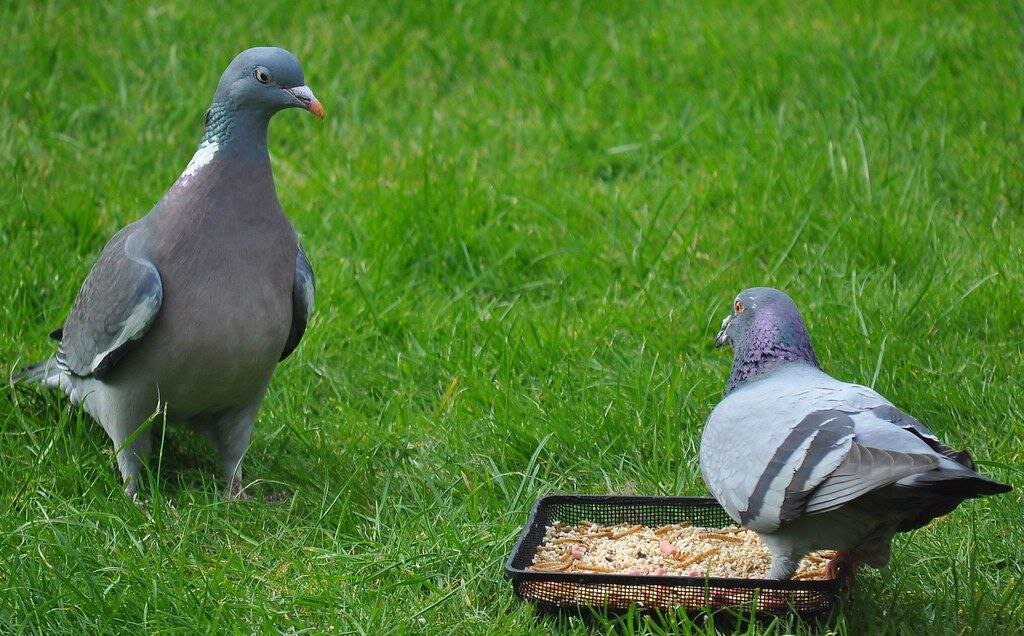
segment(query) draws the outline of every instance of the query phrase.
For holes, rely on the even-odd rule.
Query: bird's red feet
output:
[[[858,565],[861,561],[860,555],[855,550],[841,550],[825,565],[825,576],[829,579],[843,579],[848,588],[852,588],[853,586]]]

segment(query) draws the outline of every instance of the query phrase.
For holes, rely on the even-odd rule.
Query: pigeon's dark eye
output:
[[[744,307],[743,303],[739,300],[737,299],[734,304],[734,312],[735,314],[739,314],[743,312],[744,311]]]
[[[253,76],[256,80],[262,84],[268,84],[271,78],[267,70],[261,67],[255,67],[253,71]]]

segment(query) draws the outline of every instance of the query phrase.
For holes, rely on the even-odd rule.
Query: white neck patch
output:
[[[210,139],[202,142],[192,158],[179,178],[179,180],[182,186],[187,185],[189,177],[193,176],[202,168],[211,162],[219,148],[218,138],[215,136]]]

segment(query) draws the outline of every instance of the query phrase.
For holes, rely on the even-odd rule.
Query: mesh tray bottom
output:
[[[701,587],[695,586],[641,585],[602,583],[577,583],[542,581],[521,581],[514,584],[514,591],[521,598],[551,607],[575,607],[584,606],[623,610],[635,605],[640,609],[679,608],[691,611],[714,610],[732,606],[748,607],[756,600],[756,611],[769,614],[779,614],[792,611],[802,614],[819,612],[831,604],[833,595],[817,591],[749,589],[712,586]]]

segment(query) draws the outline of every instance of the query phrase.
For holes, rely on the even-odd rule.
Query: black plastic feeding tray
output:
[[[690,611],[712,611],[732,606],[748,607],[756,600],[756,612],[768,614],[796,613],[805,618],[817,617],[831,611],[845,585],[839,579],[791,581],[737,578],[575,573],[569,572],[528,571],[538,547],[543,541],[546,527],[558,521],[571,526],[586,520],[600,525],[637,524],[651,527],[686,522],[696,526],[720,528],[734,523],[714,499],[694,497],[668,497],[551,495],[537,501],[506,565],[506,572],[518,597],[536,603],[541,610],[552,611],[564,608],[597,608],[620,610],[636,605],[640,609],[659,609],[678,608]]]

